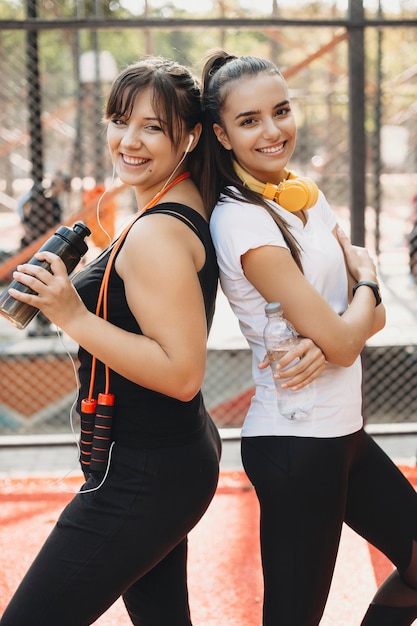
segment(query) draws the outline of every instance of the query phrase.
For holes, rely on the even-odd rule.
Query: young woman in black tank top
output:
[[[26,298],[79,344],[80,414],[102,396],[112,399],[107,455],[102,456],[95,442],[82,442],[81,459],[86,482],[67,506],[9,604],[1,620],[2,625],[30,624],[34,626],[79,626],[94,623],[121,595],[133,624],[191,626],[186,577],[187,535],[208,507],[217,486],[221,445],[219,435],[205,408],[201,390],[206,361],[206,341],[213,317],[218,277],[216,260],[207,225],[207,216],[196,182],[198,158],[189,163],[189,154],[196,150],[201,132],[200,89],[188,69],[163,59],[148,59],[132,65],[119,75],[111,90],[106,109],[108,144],[117,176],[134,188],[139,212],[128,229],[110,249],[76,275],[72,284],[60,259],[52,254],[42,255],[51,265],[52,274],[22,266],[16,276],[25,284],[30,283],[37,294]],[[101,308],[97,304],[106,267],[109,272]],[[92,411],[90,421],[98,419]]]

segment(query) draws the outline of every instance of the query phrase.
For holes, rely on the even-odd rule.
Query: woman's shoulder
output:
[[[281,232],[274,220],[264,207],[226,197],[224,202],[220,201],[215,208],[210,220],[210,229],[214,244],[219,255],[223,254],[227,255],[231,254],[240,264],[240,257],[250,249],[265,245],[286,246]]]
[[[207,255],[213,251],[213,245],[208,222],[205,216],[198,210],[186,204],[172,201],[167,201],[147,210],[143,217],[147,215],[158,215],[169,216],[164,225],[160,222],[146,232],[145,236],[148,241],[151,238],[156,234],[159,238],[162,234],[168,240],[177,244],[183,247],[185,239],[182,236],[178,237],[178,229],[172,229],[172,219],[182,223],[200,240],[204,247]],[[181,232],[185,234],[185,229]]]
[[[268,222],[270,218],[265,210],[262,206],[248,202],[237,197],[232,197],[222,194],[213,210],[210,219],[210,226],[214,225],[217,222],[225,223],[237,220],[241,223],[246,222],[256,222],[264,216]]]
[[[196,228],[204,230],[208,228],[208,222],[204,212],[183,203],[170,201],[172,202],[163,202],[152,208],[147,210],[143,215],[162,214],[172,216],[184,221],[184,219],[193,224]]]

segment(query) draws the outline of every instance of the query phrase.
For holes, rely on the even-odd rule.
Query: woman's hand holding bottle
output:
[[[307,338],[300,337],[291,349],[287,351],[276,366],[279,371],[273,377],[282,381],[281,387],[294,390],[298,390],[308,385],[322,374],[326,365],[326,361],[323,353],[313,341]],[[269,367],[270,363],[266,354],[264,359],[259,365],[259,369],[265,369]],[[290,363],[294,363],[289,367]]]

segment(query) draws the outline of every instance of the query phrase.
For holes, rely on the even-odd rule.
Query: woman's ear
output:
[[[193,151],[198,143],[199,140],[202,132],[202,125],[203,124],[199,123],[187,134],[186,138],[187,144],[185,151],[186,154]]]
[[[229,141],[226,133],[223,128],[219,125],[215,123],[214,125],[213,123],[213,130],[220,144],[227,150],[232,150],[232,147]]]

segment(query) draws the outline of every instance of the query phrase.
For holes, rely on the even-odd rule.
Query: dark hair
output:
[[[136,97],[144,90],[148,88],[152,88],[152,105],[158,117],[166,122],[167,133],[175,147],[179,147],[184,131],[191,131],[197,123],[202,122],[201,97],[201,91],[198,81],[188,68],[174,61],[158,57],[148,57],[126,67],[117,77],[113,83],[107,101],[103,117],[108,121],[116,117],[131,116]],[[189,160],[189,168],[195,182],[199,183],[202,160],[199,154],[201,149],[198,144],[193,153],[193,158]]]
[[[259,205],[266,209],[280,229],[294,259],[301,270],[300,247],[292,234],[286,221],[274,212],[262,196],[246,187],[236,173],[233,166],[233,155],[232,151],[224,149],[218,140],[213,129],[213,123],[222,126],[222,112],[228,95],[233,88],[234,83],[249,76],[256,76],[261,73],[283,76],[275,64],[263,58],[251,56],[236,57],[219,48],[210,52],[205,62],[202,73],[204,125],[205,129],[205,164],[201,187],[204,200],[210,213],[218,201],[221,193],[232,198]],[[237,189],[238,193],[231,188]]]

